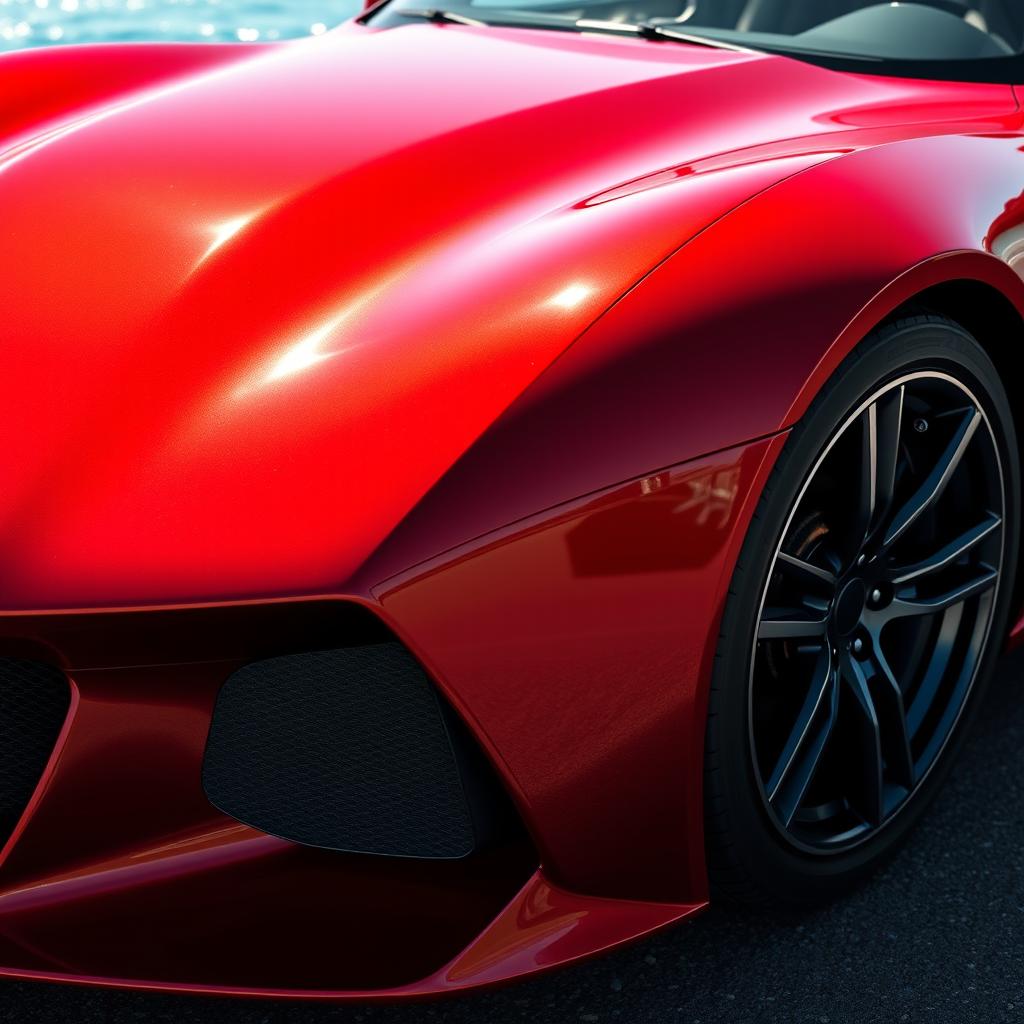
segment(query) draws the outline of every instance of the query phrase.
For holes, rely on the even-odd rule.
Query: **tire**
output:
[[[1006,392],[990,359],[971,334],[947,318],[920,314],[883,325],[859,345],[835,372],[789,437],[760,498],[730,584],[713,671],[706,736],[704,794],[709,869],[713,895],[748,904],[811,904],[833,899],[878,867],[912,829],[938,791],[977,710],[1009,625],[1019,538],[1020,473],[1013,419]],[[939,557],[968,542],[953,562]]]

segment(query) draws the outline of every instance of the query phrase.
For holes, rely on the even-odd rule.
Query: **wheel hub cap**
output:
[[[831,616],[832,632],[836,638],[842,640],[853,634],[861,623],[867,600],[868,588],[863,579],[853,578],[844,586],[834,604]]]

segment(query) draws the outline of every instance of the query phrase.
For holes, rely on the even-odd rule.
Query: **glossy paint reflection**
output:
[[[0,928],[0,955],[29,966],[0,969],[1,976],[203,993],[286,997],[290,999],[367,1001],[440,995],[503,982],[556,967],[669,926],[698,912],[702,905],[664,904],[606,900],[565,892],[536,873],[467,948],[442,967],[404,984],[379,969],[393,969],[405,943],[395,946],[396,935],[419,942],[419,952],[432,947],[434,960],[451,933],[465,918],[466,892],[446,886],[444,878],[432,877],[422,889],[381,888],[371,876],[360,879],[366,900],[390,901],[398,896],[417,901],[439,899],[428,936],[398,932],[404,922],[373,914],[373,929],[367,933],[358,914],[361,899],[328,908],[331,914],[329,931],[319,935],[317,926],[323,907],[309,900],[309,890],[286,893],[306,916],[300,938],[310,929],[316,945],[308,948],[302,941],[292,952],[313,956],[298,975],[292,970],[285,985],[275,986],[281,962],[263,962],[262,957],[276,952],[272,942],[267,950],[268,929],[290,926],[291,919],[275,920],[275,900],[270,900],[270,916],[261,916],[257,959],[238,969],[238,977],[257,977],[257,982],[203,981],[203,974],[213,968],[225,972],[224,959],[208,960],[200,967],[193,954],[182,962],[167,959],[177,935],[173,930],[158,950],[160,958],[150,979],[90,975],[99,959],[72,945],[69,958],[54,963],[45,950],[46,928]],[[343,958],[335,942],[340,919],[347,928],[359,928],[360,950],[352,966],[352,950],[345,946]],[[360,985],[376,982],[376,987],[333,988],[353,966],[362,971]],[[182,982],[165,978],[169,966],[197,971],[193,980]],[[234,927],[219,937],[237,944],[251,956],[253,950]],[[213,893],[203,893],[207,913],[237,908],[221,904]],[[141,904],[131,910],[128,922],[138,922],[138,910],[149,910],[144,889]],[[249,842],[268,848],[279,841],[264,837]],[[404,963],[405,968],[422,971],[430,959],[422,958],[419,964]],[[133,957],[118,949],[119,963],[133,963]],[[95,929],[96,921],[85,917],[82,931]],[[125,918],[102,923],[124,929]],[[150,947],[151,924],[140,938]],[[378,969],[377,977],[365,974],[368,966]],[[316,971],[323,970],[330,981],[323,982]],[[267,891],[250,894],[267,897]]]
[[[518,799],[549,876],[584,891],[644,899],[703,898],[702,850],[678,808],[688,800],[698,808],[703,704],[702,674],[715,632],[722,578],[757,484],[771,464],[780,442],[764,441],[629,483],[527,521],[467,549],[455,551],[383,586],[378,593],[384,612],[432,668],[490,746]],[[676,810],[669,814],[660,795],[670,789]],[[626,867],[640,858],[645,868],[636,874]]]
[[[639,492],[647,500],[628,503],[592,513],[569,531],[566,540],[573,572],[578,576],[610,576],[634,573],[673,572],[712,561],[718,553],[720,538],[731,524],[739,491],[740,473],[738,466],[715,467],[690,473],[662,474],[639,480]],[[645,538],[644,547],[625,547],[609,542],[610,537],[641,536]]]
[[[789,60],[629,40],[503,29],[456,30],[413,24],[383,33],[355,26],[289,46],[173,57],[156,47],[152,72],[123,55],[17,54],[0,65],[0,86],[23,97],[24,117],[12,115],[0,148],[21,153],[0,182],[7,215],[0,250],[11,298],[0,341],[18,367],[19,388],[0,410],[0,430],[11,439],[0,470],[0,603],[27,611],[342,593],[376,551],[510,410],[573,350],[600,352],[599,335],[589,334],[621,297],[647,294],[647,274],[694,236],[763,190],[903,135],[1003,130],[1016,105],[1009,90],[843,76]],[[779,410],[762,397],[734,416],[706,417],[695,402],[676,402],[698,422],[654,423],[649,411],[628,410],[616,444],[631,456],[604,464],[563,451],[555,480],[541,466],[539,488],[517,486],[514,502],[471,525],[457,501],[450,534],[418,539],[418,560],[541,508],[780,429]],[[690,341],[676,347],[679,361],[704,363],[719,390],[735,362]],[[717,303],[732,285],[726,260],[705,266]],[[53,398],[32,432],[19,431],[43,391]],[[418,89],[411,90],[387,69],[416,66]],[[680,316],[694,305],[683,288],[673,306]],[[678,379],[655,351],[659,380]],[[795,378],[809,370],[803,358],[786,362]],[[62,107],[53,97],[54,77],[66,86]],[[365,103],[338,104],[337,95],[361,95]],[[707,379],[693,380],[696,394],[711,394]],[[693,335],[684,315],[676,337]],[[486,173],[469,173],[485,153]]]
[[[239,215],[212,225],[204,230],[212,237],[210,243],[197,262],[197,268],[253,222],[259,214],[255,213]]]

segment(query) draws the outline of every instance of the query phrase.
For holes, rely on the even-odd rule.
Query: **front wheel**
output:
[[[810,902],[830,897],[878,865],[912,826],[938,788],[979,701],[1006,631],[1018,545],[1019,466],[1012,417],[1004,388],[988,356],[965,330],[942,317],[921,316],[886,325],[862,343],[841,366],[786,442],[750,526],[726,604],[710,699],[706,746],[705,800],[709,863],[714,889],[742,901]]]

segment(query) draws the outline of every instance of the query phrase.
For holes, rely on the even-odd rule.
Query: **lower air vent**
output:
[[[405,857],[453,859],[469,855],[505,816],[506,800],[485,760],[408,651],[399,643],[380,644],[274,658],[246,665],[227,680],[219,693],[206,750],[202,783],[211,802],[223,812],[258,829],[291,841],[334,850]]]
[[[32,797],[54,749],[70,708],[70,687],[64,674],[56,668],[41,663],[0,657],[0,846],[8,840]]]

